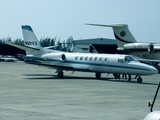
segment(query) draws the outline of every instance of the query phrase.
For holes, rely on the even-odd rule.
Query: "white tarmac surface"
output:
[[[146,115],[150,112],[148,106],[147,108],[147,103],[152,101],[160,79],[160,75],[142,76],[143,80],[141,84],[137,83],[135,79],[130,82],[114,80],[113,75],[105,76],[107,75],[103,74],[101,79],[97,80],[94,76],[94,73],[78,72],[71,74],[73,72],[64,72],[64,78],[58,80],[54,69],[50,69],[43,67],[32,65],[27,64],[22,62],[17,63],[11,62],[0,62],[0,120],[143,120]],[[160,95],[158,95],[156,101],[154,109],[160,109]]]

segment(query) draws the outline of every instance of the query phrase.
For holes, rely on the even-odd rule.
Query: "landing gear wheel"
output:
[[[137,80],[138,83],[142,83],[142,78],[140,77],[138,77]]]
[[[101,78],[101,73],[97,72],[95,75],[97,79]]]
[[[63,71],[60,71],[57,75],[58,78],[63,78]]]
[[[132,75],[128,74],[128,79],[129,83],[131,80],[131,76]]]

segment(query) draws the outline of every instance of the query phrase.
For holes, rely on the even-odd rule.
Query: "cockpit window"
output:
[[[127,63],[132,61],[136,61],[133,57],[129,56],[125,56],[124,60],[125,58],[125,62],[127,62]]]
[[[123,63],[128,63],[132,61],[138,61],[133,58],[134,57],[128,56],[126,56],[122,57],[122,56],[118,58],[118,62]]]

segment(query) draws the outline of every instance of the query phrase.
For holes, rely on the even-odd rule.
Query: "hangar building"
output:
[[[117,46],[116,41],[115,39],[101,38],[92,38],[94,39],[90,39],[74,40],[73,43],[73,52],[84,52],[91,53],[95,51],[95,50],[99,53],[105,53],[112,54],[121,53],[117,51]]]

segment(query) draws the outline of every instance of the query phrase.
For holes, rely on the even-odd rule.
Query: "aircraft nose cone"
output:
[[[154,66],[151,70],[152,74],[158,74],[158,71]]]
[[[148,72],[147,70],[146,73],[147,75],[158,74],[158,70],[154,67],[150,65],[144,64],[145,68],[146,66],[146,71],[148,68]]]

